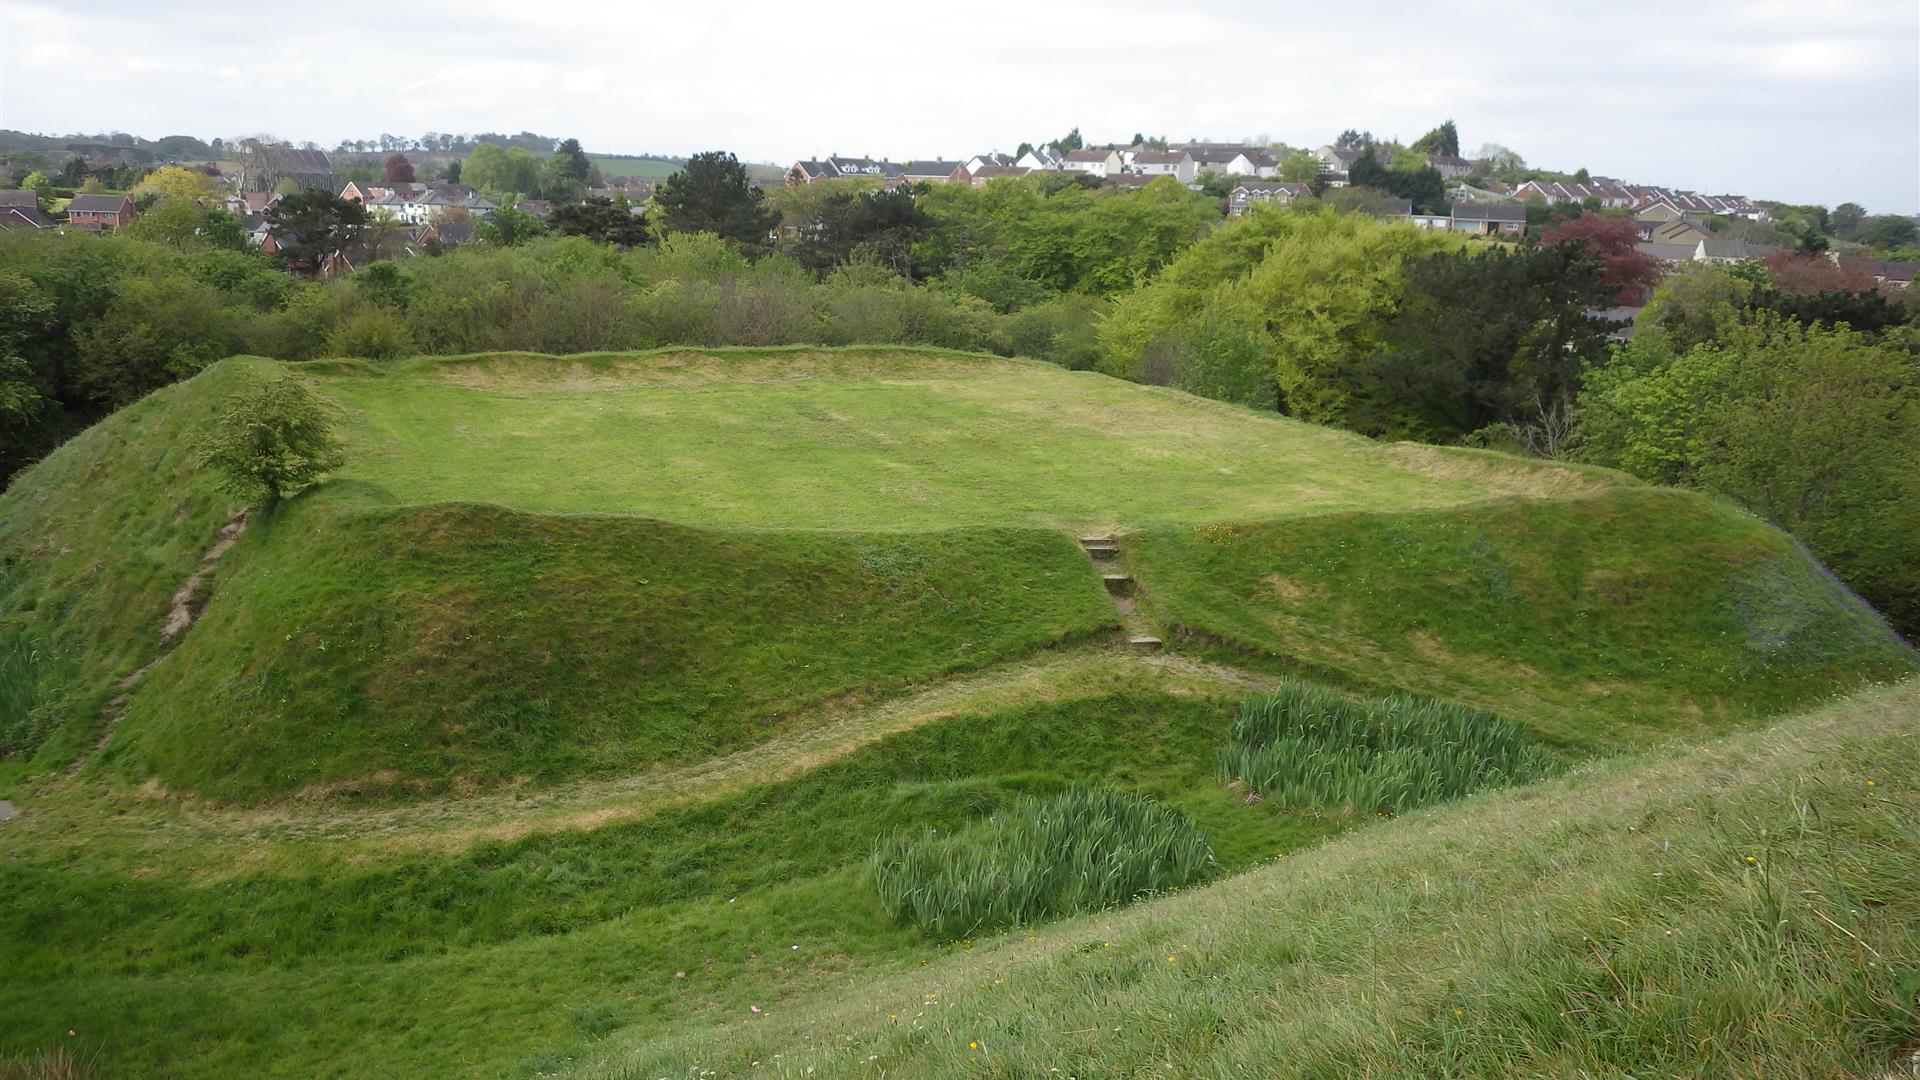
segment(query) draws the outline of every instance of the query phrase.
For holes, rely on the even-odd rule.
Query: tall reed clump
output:
[[[1310,684],[1288,680],[1273,692],[1244,699],[1217,769],[1224,780],[1240,781],[1267,798],[1292,807],[1350,808],[1356,811],[1392,814],[1490,788],[1529,782],[1558,772],[1558,761],[1530,744],[1522,728],[1487,713],[1456,704],[1398,695],[1380,699],[1356,699]]]
[[[1142,895],[1203,880],[1217,869],[1210,847],[1187,814],[1135,795],[1109,789],[1075,786],[1054,797],[1025,800],[952,835],[930,829],[880,842],[869,860],[882,905],[890,915],[946,939],[1122,904]]]
[[[34,641],[0,634],[0,757],[31,751],[47,738],[58,718],[64,686],[71,680],[74,666],[70,658]]]

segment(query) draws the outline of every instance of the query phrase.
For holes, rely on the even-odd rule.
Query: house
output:
[[[1032,170],[1060,170],[1063,166],[1063,159],[1060,152],[1050,147],[1043,146],[1031,149],[1017,158],[1015,165]]]
[[[1184,183],[1194,180],[1198,171],[1198,164],[1190,153],[1184,150],[1168,150],[1140,149],[1132,154],[1131,169],[1136,173],[1155,176],[1166,175],[1172,176]]]
[[[975,187],[983,187],[992,179],[1000,177],[1015,177],[1025,175],[1032,170],[1014,165],[983,164],[976,167],[969,166],[967,172],[971,185]]]
[[[1123,171],[1123,162],[1118,152],[1111,149],[1078,149],[1066,152],[1061,168],[1065,170],[1085,173],[1102,178],[1112,175],[1117,175]]]
[[[963,163],[956,161],[931,160],[914,162],[901,168],[901,178],[907,183],[934,182],[950,182],[969,183],[969,177]]]
[[[30,228],[39,229],[53,228],[57,224],[40,210],[36,191],[30,190],[0,190],[0,229]]]
[[[1455,202],[1450,204],[1449,214],[1452,230],[1472,235],[1514,237],[1524,235],[1526,227],[1526,207],[1518,203],[1470,202]]]
[[[1451,229],[1452,218],[1450,213],[1416,213],[1412,215],[1412,222],[1417,228],[1444,231]]]
[[[1331,145],[1324,145],[1313,152],[1322,160],[1330,174],[1329,182],[1330,186],[1338,187],[1347,186],[1349,174],[1352,166],[1360,157],[1363,152],[1360,147],[1339,147]]]
[[[227,200],[227,209],[237,216],[244,218],[265,214],[266,210],[279,201],[281,197],[277,192],[248,192],[229,196]]]
[[[408,225],[425,225],[445,210],[463,210],[475,218],[483,218],[498,208],[497,203],[459,185],[439,184],[425,187],[409,185],[396,187],[366,203],[369,211],[386,214]]]
[[[1411,220],[1413,216],[1413,205],[1411,199],[1391,198],[1379,199],[1374,205],[1374,213],[1376,217],[1383,219],[1404,219]]]
[[[349,180],[338,196],[343,200],[361,203],[365,206],[382,193],[380,188],[370,182],[353,181]]]
[[[997,152],[975,155],[965,163],[965,167],[970,175],[975,174],[976,170],[987,167],[1011,167],[1015,165],[1015,159],[1010,155]]]
[[[1309,194],[1311,190],[1304,184],[1282,182],[1246,181],[1236,185],[1229,194],[1228,211],[1230,216],[1242,216],[1256,206],[1265,205],[1285,207],[1295,200]]]
[[[1731,263],[1763,260],[1773,255],[1785,253],[1790,249],[1782,246],[1759,244],[1741,240],[1709,235],[1697,242],[1694,260],[1715,263]]]
[[[441,247],[452,247],[471,242],[475,233],[474,226],[469,223],[437,223],[428,225],[419,235],[418,241],[421,245],[436,244]]]
[[[1444,180],[1450,180],[1469,174],[1473,169],[1473,162],[1457,155],[1430,153],[1426,156],[1428,165],[1439,172]]]
[[[1840,269],[1872,276],[1877,286],[1903,289],[1910,287],[1914,279],[1914,271],[1920,264],[1829,252],[1828,257]]]
[[[787,172],[783,181],[787,187],[803,186],[817,181],[865,176],[877,177],[885,181],[896,180],[902,176],[903,168],[888,161],[859,157],[846,157],[831,155],[826,159],[798,161]]]
[[[125,195],[81,194],[74,197],[66,209],[67,224],[95,232],[108,228],[119,229],[131,224],[139,215],[131,198]]]
[[[1713,237],[1714,233],[1697,222],[1683,217],[1655,224],[1644,233],[1644,239],[1651,243],[1696,245],[1703,240]]]
[[[514,209],[542,221],[546,220],[551,216],[553,208],[551,201],[535,199],[520,199],[514,205]]]
[[[1697,252],[1697,245],[1662,243],[1643,241],[1635,245],[1636,251],[1665,263],[1675,263],[1691,261]]]

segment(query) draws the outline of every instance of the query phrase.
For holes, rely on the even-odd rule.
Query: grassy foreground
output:
[[[995,942],[899,976],[842,987],[661,1039],[616,1038],[576,1075],[601,1079],[670,1076],[1094,1076],[1123,1075],[1363,1077],[1508,1076],[1818,1077],[1880,1075],[1920,1034],[1920,754],[1920,686],[1910,682],[1759,731],[1585,768],[1562,780],[1487,796],[1381,825],[1209,888]]]

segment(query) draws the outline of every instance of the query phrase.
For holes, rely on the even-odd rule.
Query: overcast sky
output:
[[[610,4],[604,0],[468,0],[455,4],[336,5],[300,9],[180,0],[0,0],[0,126],[49,133],[108,130],[207,137],[263,132],[329,146],[346,137],[494,130],[579,137],[591,151],[682,154],[715,147],[775,163],[834,152],[903,158],[958,157],[1057,136],[1076,124],[1090,141],[1125,140],[1135,132],[1224,140],[1256,135],[1316,147],[1349,125],[1409,141],[1451,116],[1469,153],[1497,141],[1537,165],[1719,193],[1834,205],[1852,199],[1877,212],[1920,210],[1920,4],[1914,0],[1533,2],[1248,4],[1239,0],[983,0],[928,4],[836,0]]]

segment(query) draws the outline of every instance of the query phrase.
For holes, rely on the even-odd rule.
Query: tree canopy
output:
[[[658,231],[688,233],[707,232],[750,248],[763,248],[771,244],[770,233],[779,222],[779,213],[767,203],[764,193],[752,183],[745,167],[730,152],[710,151],[695,155],[657,190],[654,197],[655,224]]]

